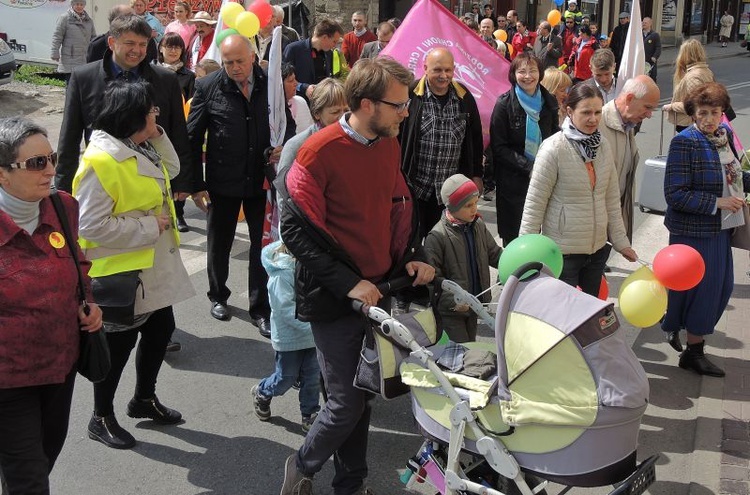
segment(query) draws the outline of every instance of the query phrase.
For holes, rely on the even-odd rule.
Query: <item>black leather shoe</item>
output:
[[[181,350],[181,344],[178,342],[174,341],[170,339],[170,340],[167,344],[166,348],[166,352],[177,352]]]
[[[223,321],[229,319],[229,310],[225,302],[214,302],[210,312],[213,317],[219,320]]]
[[[672,348],[678,352],[683,352],[683,346],[680,339],[678,330],[673,332],[665,332],[667,341]]]
[[[684,369],[691,370],[701,375],[716,377],[725,377],[725,372],[717,366],[712,363],[704,354],[704,349],[705,341],[697,344],[687,344],[687,349],[680,355],[679,366]]]
[[[181,413],[175,410],[169,408],[161,404],[156,396],[149,399],[143,400],[131,399],[127,406],[127,413],[129,417],[136,418],[148,418],[163,424],[175,424],[180,422],[182,418]]]
[[[88,434],[89,438],[99,441],[109,447],[117,449],[129,449],[133,447],[136,442],[133,436],[119,425],[114,415],[98,417],[93,413],[88,426]]]
[[[190,230],[190,229],[184,218],[184,216],[177,216],[177,230],[182,233],[191,231]]]
[[[262,316],[253,318],[253,323],[258,329],[260,335],[266,338],[271,339],[271,330],[269,318]]]

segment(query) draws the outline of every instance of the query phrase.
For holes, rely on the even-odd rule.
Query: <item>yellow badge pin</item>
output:
[[[64,236],[60,233],[55,231],[55,232],[50,233],[48,238],[49,242],[54,248],[59,249],[63,248],[66,244]]]

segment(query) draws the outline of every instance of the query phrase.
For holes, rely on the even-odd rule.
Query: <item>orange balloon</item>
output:
[[[506,44],[509,53],[511,57],[513,57],[514,51],[514,49],[512,45],[508,43],[507,46]]]
[[[553,26],[555,26],[559,24],[561,20],[561,14],[559,10],[554,9],[549,12],[547,16],[547,21]]]
[[[506,42],[508,36],[506,31],[502,29],[497,29],[499,30],[494,31],[493,35],[495,39],[505,42]]]

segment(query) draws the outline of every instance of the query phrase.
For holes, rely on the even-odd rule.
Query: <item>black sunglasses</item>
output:
[[[22,162],[11,163],[7,165],[10,168],[25,169],[31,171],[40,171],[46,169],[48,162],[55,166],[56,166],[58,160],[58,156],[57,152],[53,152],[49,155],[37,155],[29,158]]]

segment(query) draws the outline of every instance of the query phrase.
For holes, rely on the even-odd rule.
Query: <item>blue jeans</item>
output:
[[[260,382],[257,393],[267,398],[284,395],[294,384],[300,378],[300,388],[299,393],[300,409],[302,416],[309,416],[320,411],[319,401],[320,387],[320,370],[317,358],[316,348],[309,348],[295,351],[279,351],[275,353],[275,369],[274,373]]]

